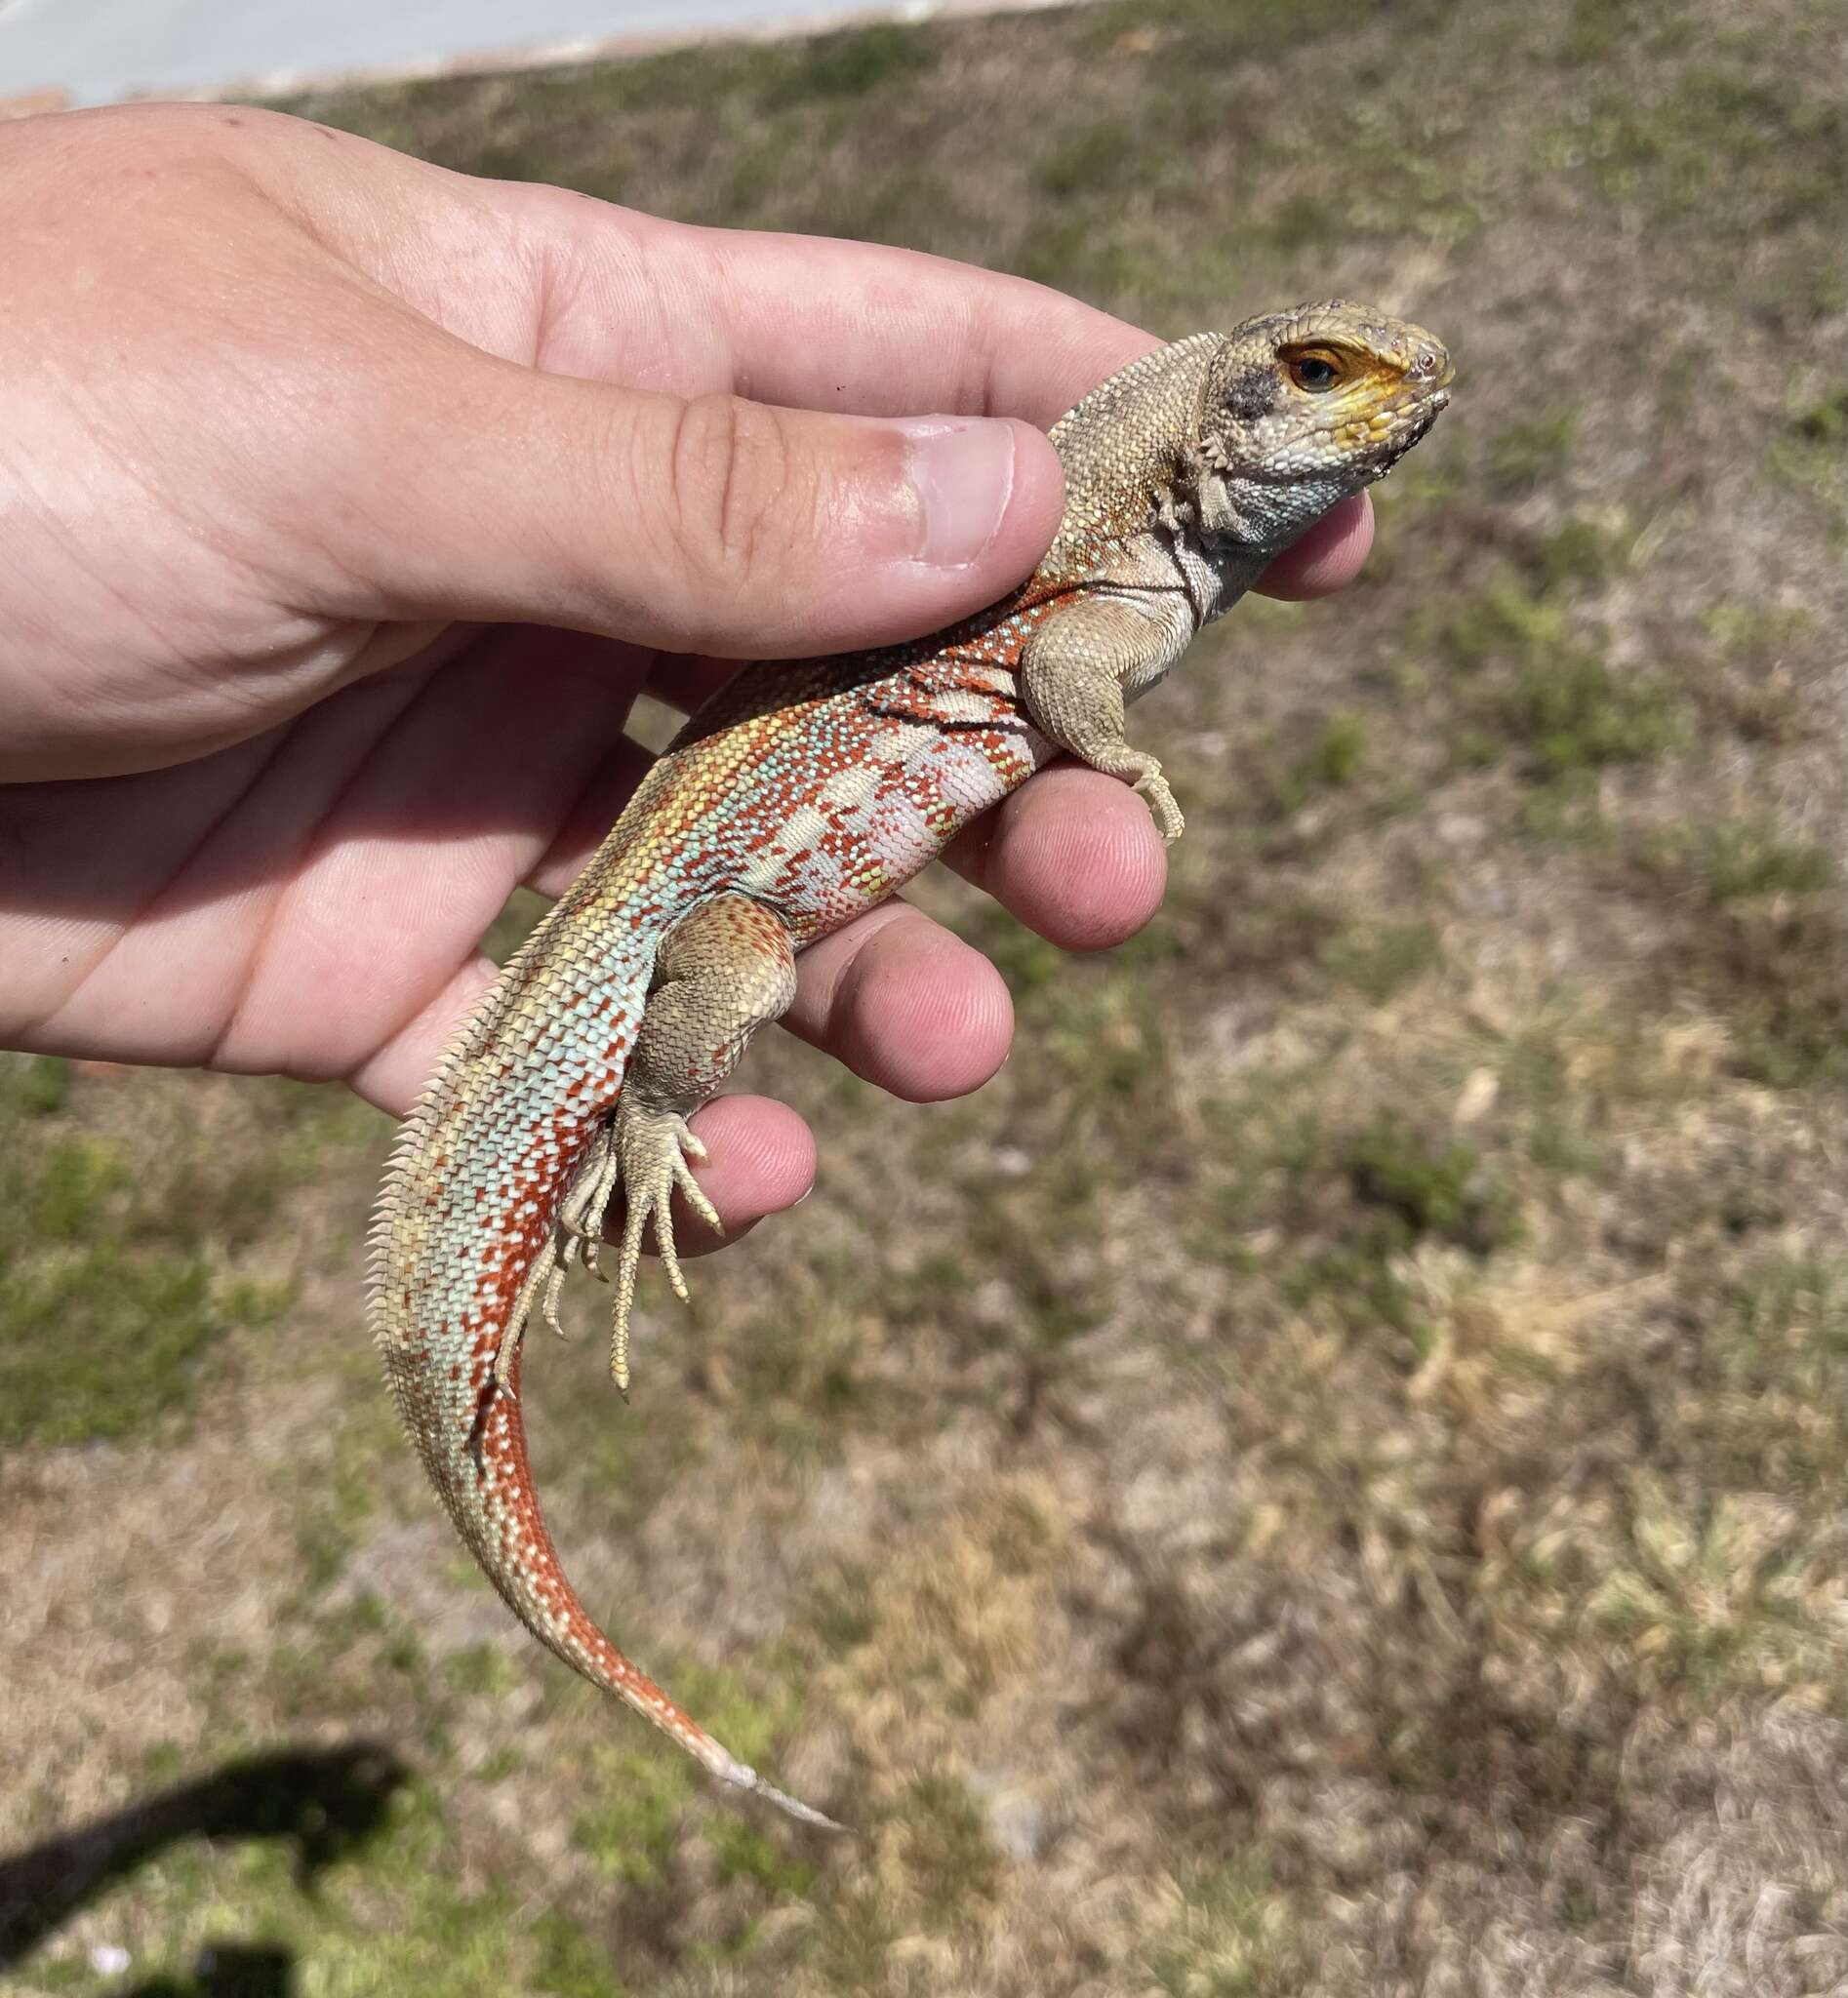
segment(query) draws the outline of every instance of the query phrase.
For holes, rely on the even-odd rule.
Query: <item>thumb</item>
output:
[[[382,422],[421,433],[370,440],[371,463],[392,467],[393,504],[369,509],[366,546],[346,558],[399,615],[515,619],[572,626],[679,652],[770,658],[848,650],[926,633],[989,604],[1028,574],[1056,532],[1065,490],[1058,458],[1042,433],[1016,420],[935,416],[901,420],[820,415],[716,393],[690,399],[536,373],[448,341],[450,381],[441,384],[440,421],[417,423],[434,385],[424,369],[418,397],[386,397]]]

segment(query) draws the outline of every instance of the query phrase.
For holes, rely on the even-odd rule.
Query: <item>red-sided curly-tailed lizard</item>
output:
[[[887,898],[932,860],[956,832],[1062,752],[1137,785],[1169,841],[1183,819],[1156,758],[1125,739],[1125,703],[1163,678],[1203,624],[1223,614],[1315,516],[1383,474],[1425,434],[1446,403],[1452,369],[1443,345],[1419,327],[1339,300],[1257,318],[1152,351],[1095,388],[1050,433],[1066,471],[1066,504],[1057,537],[1028,581],[987,611],[933,637],[896,647],[742,672],[693,719],[650,772],[589,864],[535,931],[446,1056],[400,1136],[374,1225],[371,1321],[402,1416],[457,1529],[520,1621],[562,1659],[661,1726],[718,1778],[814,1823],[832,1823],[740,1763],[619,1652],[584,1610],[560,1566],[532,1484],[516,1389],[523,1330],[536,1309],[555,1324],[556,1288],[574,1259],[595,1268],[605,1215],[620,1192],[626,1210],[615,1272],[614,1377],[626,1387],[628,1320],[644,1234],[651,1228],[671,1285],[684,1298],[668,1211],[675,1188],[709,1224],[718,1222],[688,1166],[704,1155],[686,1121],[723,1082],[753,1034],[791,1003],[795,953]]]

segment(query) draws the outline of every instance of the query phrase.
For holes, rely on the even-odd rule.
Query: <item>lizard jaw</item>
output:
[[[1384,477],[1413,446],[1423,439],[1451,400],[1448,388],[1439,388],[1413,408],[1403,431],[1392,437],[1392,455],[1380,468],[1378,476]]]

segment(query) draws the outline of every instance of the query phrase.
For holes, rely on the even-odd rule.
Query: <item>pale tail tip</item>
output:
[[[753,1770],[742,1767],[737,1777],[726,1778],[742,1788],[770,1802],[793,1819],[820,1829],[837,1833],[848,1833],[849,1827],[771,1784]]]

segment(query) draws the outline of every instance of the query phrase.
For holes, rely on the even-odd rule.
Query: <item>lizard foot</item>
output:
[[[618,1387],[626,1397],[628,1382],[628,1328],[644,1233],[652,1218],[657,1250],[674,1294],[685,1302],[690,1296],[676,1254],[671,1214],[671,1198],[677,1186],[696,1215],[716,1232],[723,1232],[719,1217],[693,1175],[688,1160],[703,1162],[708,1154],[681,1114],[635,1105],[625,1099],[618,1112],[614,1147],[627,1206],[616,1279],[610,1370]]]
[[[549,1254],[537,1258],[527,1277],[496,1354],[494,1376],[498,1390],[516,1400],[511,1374],[536,1301],[545,1322],[562,1339],[568,1337],[558,1317],[558,1302],[564,1281],[575,1257],[582,1255],[581,1241],[561,1228],[555,1231]]]
[[[620,1178],[620,1158],[613,1132],[605,1129],[559,1208],[549,1253],[535,1259],[496,1356],[495,1380],[500,1390],[512,1396],[511,1370],[536,1303],[543,1320],[561,1339],[568,1337],[557,1313],[563,1284],[574,1261],[607,1282],[596,1259],[605,1216]]]
[[[1134,779],[1133,788],[1145,795],[1164,844],[1173,845],[1185,831],[1185,820],[1171,788],[1157,764],[1151,763]]]

